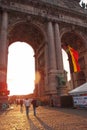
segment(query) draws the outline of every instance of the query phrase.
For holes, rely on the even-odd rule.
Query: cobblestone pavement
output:
[[[23,108],[23,112],[20,112],[20,107],[18,106],[13,106],[13,108],[11,108],[4,112],[0,112],[0,130],[87,130],[87,110],[68,109],[60,108],[56,108],[42,107],[38,107],[37,110],[37,115],[36,118],[33,114],[33,111],[31,106],[30,109],[29,117],[30,118],[26,117],[25,110],[25,108]]]

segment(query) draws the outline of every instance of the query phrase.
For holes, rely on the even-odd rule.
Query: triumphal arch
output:
[[[35,84],[35,88],[34,92],[37,96],[42,97],[47,96],[55,98],[55,96],[59,96],[60,97],[67,94],[67,87],[66,83],[67,83],[66,73],[64,70],[62,55],[62,49],[64,49],[62,45],[66,43],[78,51],[79,55],[80,72],[74,73],[73,71],[71,74],[71,80],[74,88],[86,82],[87,82],[87,10],[84,10],[79,4],[79,0],[25,0],[0,0],[0,102],[2,103],[6,103],[7,101],[9,90],[8,92],[7,79],[8,48],[12,43],[18,41],[25,42],[31,45],[34,50],[35,55],[35,71],[40,73],[41,78],[39,82]],[[37,77],[36,75],[36,79],[37,81]]]

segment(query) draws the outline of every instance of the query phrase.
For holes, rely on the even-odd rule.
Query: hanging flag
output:
[[[68,55],[70,67],[70,71],[71,73],[74,72],[79,72],[80,71],[80,67],[78,61],[79,56],[77,51],[71,47],[66,43],[67,44],[63,44],[62,46],[64,50],[65,50]]]
[[[71,71],[75,72],[79,72],[80,70],[80,66],[78,62],[78,58],[79,58],[78,52],[68,45],[68,49],[71,57],[71,59],[70,59],[72,63],[71,64],[73,65],[73,69]]]

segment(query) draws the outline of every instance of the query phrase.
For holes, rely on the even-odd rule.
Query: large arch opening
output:
[[[33,93],[34,88],[35,74],[35,63],[33,55],[34,57],[34,51],[31,46],[26,43],[22,42],[16,42],[14,43],[13,43],[9,46],[8,61],[7,77],[8,88],[10,91],[10,95],[24,95],[28,94]]]
[[[85,69],[85,63],[83,54],[82,54],[86,48],[85,42],[79,34],[74,31],[70,31],[72,32],[67,32],[63,34],[61,41],[62,41],[62,47],[66,52],[67,54],[67,51],[64,46],[67,46],[68,45],[78,52],[79,56],[79,58],[78,62],[80,66],[80,72],[73,72],[72,69],[73,66],[71,66],[70,60],[68,55],[70,69],[71,81],[73,84],[73,88],[74,88],[86,82]]]
[[[45,52],[43,51],[45,51],[44,47],[45,49],[45,44],[46,38],[44,34],[44,32],[40,26],[40,24],[38,27],[38,24],[32,24],[32,23],[28,21],[29,22],[20,22],[10,26],[9,29],[9,35],[8,33],[9,41],[9,46],[13,43],[18,41],[22,42],[26,42],[28,44],[32,47],[34,51],[35,65],[35,73],[37,72],[40,71],[40,72],[43,76],[42,72],[44,72],[45,68],[44,70],[45,64],[44,65],[45,57]],[[44,81],[45,83],[44,79],[42,84],[42,82],[41,80],[40,83],[35,84],[35,88],[36,87],[39,85],[37,84],[41,84],[40,87],[41,88],[45,87],[44,86]],[[35,76],[35,80],[37,80],[37,79],[36,75],[37,77],[36,73]],[[42,91],[42,89],[40,90],[36,90],[38,91]],[[43,79],[42,77],[41,79]]]

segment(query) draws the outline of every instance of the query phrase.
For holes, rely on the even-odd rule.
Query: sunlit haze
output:
[[[67,71],[67,80],[69,81],[71,78],[70,73],[70,69],[69,65],[68,56],[66,52],[62,49],[63,59],[64,70]]]
[[[9,46],[8,61],[8,71],[7,76],[8,90],[10,90],[10,95],[21,95],[32,93],[34,89],[35,72],[35,66],[34,59],[33,55],[34,57],[34,52],[32,48],[26,43],[21,42],[17,42],[15,43],[14,43]]]

